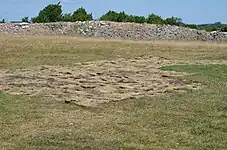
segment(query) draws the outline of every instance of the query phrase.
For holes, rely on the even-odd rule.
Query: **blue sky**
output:
[[[80,7],[83,7],[96,18],[110,10],[120,11],[124,11],[129,14],[141,15],[146,16],[151,13],[155,13],[165,18],[173,16],[181,17],[185,23],[194,23],[198,24],[203,23],[213,23],[219,21],[223,23],[227,23],[227,11],[226,13],[227,0],[166,0],[62,0],[63,12],[65,13],[71,12]],[[37,16],[38,12],[46,6],[51,3],[56,3],[60,0],[0,0],[0,19],[4,18],[9,21],[16,20],[20,20],[20,18],[27,16],[32,17]]]

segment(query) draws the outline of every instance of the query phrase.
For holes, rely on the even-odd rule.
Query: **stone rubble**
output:
[[[77,21],[79,22],[68,22],[46,23],[5,23],[0,24],[0,34],[26,35],[59,35],[82,36],[93,37],[112,38],[116,39],[139,40],[181,40],[188,41],[186,40],[216,41],[224,41],[226,38],[226,34],[219,32],[205,32],[207,31],[193,29],[182,27],[166,25],[139,24],[133,23],[120,23],[104,21],[87,21],[83,22]]]

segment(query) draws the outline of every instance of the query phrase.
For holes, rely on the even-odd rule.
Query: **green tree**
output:
[[[227,26],[225,26],[221,28],[222,33],[223,32],[227,32]]]
[[[88,14],[84,8],[82,7],[80,8],[79,8],[75,11],[74,12],[72,16],[72,21],[88,21],[93,20],[92,14]]]
[[[139,23],[145,23],[147,21],[145,17],[143,16],[134,16],[134,21],[132,22]]]
[[[165,24],[173,25],[177,25],[178,26],[182,24],[183,24],[182,21],[182,19],[177,17],[173,17],[169,18],[166,18],[165,20]]]
[[[21,21],[24,22],[29,22],[29,17],[24,17],[24,19],[23,17]]]
[[[129,15],[127,14],[123,11],[118,13],[118,12],[113,11],[109,10],[107,13],[102,16],[101,16],[99,20],[106,21],[122,22],[129,22],[142,23],[146,22],[146,18],[143,16],[139,16]]]
[[[159,16],[154,14],[155,13],[153,13],[149,15],[147,19],[147,23],[154,24],[164,24],[164,20]]]
[[[3,18],[1,22],[0,20],[0,23],[5,23],[5,19]]]
[[[136,22],[135,19],[136,19],[134,15],[128,15],[126,22]]]
[[[117,16],[117,20],[115,21],[120,22],[127,22],[128,16],[123,10],[122,12],[118,13]]]
[[[118,20],[118,16],[119,14],[117,12],[109,10],[108,12],[100,17],[99,20],[106,21],[112,21],[117,22]]]
[[[222,28],[222,23],[220,22],[216,22],[212,25],[215,26],[218,28]]]
[[[66,22],[71,22],[72,20],[72,15],[69,13],[65,14],[62,16],[62,17],[61,21]]]
[[[31,21],[40,23],[55,22],[60,21],[62,17],[62,6],[60,5],[60,1],[58,4],[51,4],[47,6],[42,10],[40,11],[38,16],[34,18],[31,19],[33,20]]]
[[[209,32],[213,31],[217,31],[218,29],[218,27],[214,26],[209,26],[211,27],[206,27],[205,30]]]
[[[193,29],[199,29],[199,27],[195,24],[186,24],[183,26]]]

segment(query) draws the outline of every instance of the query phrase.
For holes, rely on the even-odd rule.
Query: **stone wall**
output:
[[[0,33],[8,34],[21,35],[69,35],[74,36],[78,35],[83,36],[96,37],[113,38],[118,39],[141,40],[191,40],[214,41],[224,41],[226,37],[225,33],[217,32],[209,32],[187,28],[175,26],[165,25],[138,24],[134,23],[119,23],[113,22],[91,21],[85,22],[72,22],[74,23],[69,22],[47,23],[42,23],[38,24],[36,23],[32,24],[26,23],[8,23],[0,24]]]

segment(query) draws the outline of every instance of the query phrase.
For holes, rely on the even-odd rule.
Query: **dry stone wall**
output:
[[[0,33],[4,34],[23,35],[66,35],[77,36],[77,35],[81,36],[98,37],[119,39],[140,40],[191,40],[214,41],[224,41],[226,37],[225,33],[217,32],[208,32],[200,30],[193,29],[175,26],[165,25],[138,24],[134,23],[118,23],[114,22],[92,21],[85,22],[68,22],[46,23],[39,23],[41,24],[33,23],[32,24],[26,23],[8,23],[0,24]]]

